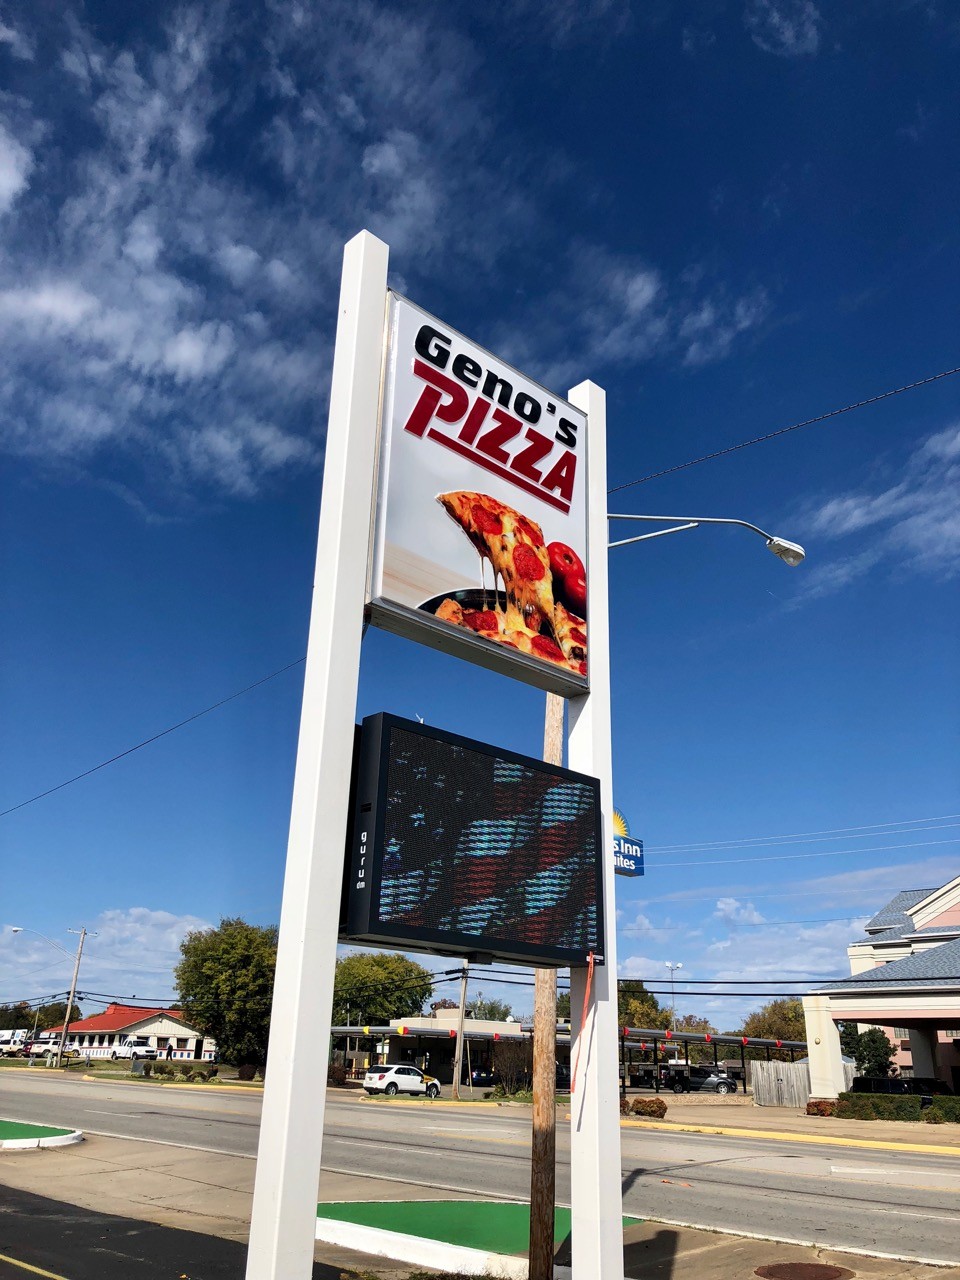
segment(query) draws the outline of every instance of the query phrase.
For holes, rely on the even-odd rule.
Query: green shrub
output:
[[[143,1062],[143,1076],[147,1078],[151,1076],[153,1069],[154,1063],[148,1060]]]
[[[922,1120],[928,1124],[942,1124],[946,1122],[945,1117],[936,1104],[922,1111]]]
[[[172,1075],[172,1070],[171,1065],[165,1061],[157,1061],[152,1064],[154,1077],[162,1078]]]
[[[946,1122],[953,1123],[960,1123],[960,1097],[954,1096],[942,1096],[935,1099],[932,1109],[936,1109],[943,1117]]]
[[[919,1121],[921,1117],[921,1101],[919,1096],[898,1095],[842,1093],[838,1099],[835,1115],[843,1119],[911,1121]]]
[[[806,1111],[807,1115],[815,1116],[832,1117],[836,1114],[837,1106],[836,1100],[828,1099],[812,1099],[807,1102]]]
[[[667,1111],[667,1104],[659,1097],[638,1097],[633,1100],[631,1107],[632,1114],[643,1118],[650,1118],[663,1119]]]

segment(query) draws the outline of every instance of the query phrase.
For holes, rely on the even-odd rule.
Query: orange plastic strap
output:
[[[580,1023],[580,1029],[577,1039],[577,1048],[571,1080],[571,1095],[575,1090],[577,1073],[581,1048],[589,1003],[594,967],[594,954],[591,950],[588,956],[587,977]]]

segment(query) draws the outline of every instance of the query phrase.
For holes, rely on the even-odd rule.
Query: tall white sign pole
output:
[[[317,555],[279,935],[279,944],[246,1274],[247,1280],[305,1280],[312,1274],[332,1004],[360,656],[368,540],[370,531],[389,248],[366,231],[345,246],[325,456]]]
[[[574,1280],[623,1280],[623,1251],[619,1103],[615,876],[613,858],[605,855],[602,862],[606,937],[605,964],[594,969],[586,1014],[582,1018],[587,976],[584,968],[571,969],[572,1061],[577,1061],[577,1078],[571,1104],[571,1204],[572,1272]],[[588,380],[569,392],[569,401],[587,414],[588,502],[588,623],[590,630],[590,693],[569,700],[568,767],[598,777],[601,785],[602,849],[606,855],[613,848],[612,815],[613,811],[609,634],[606,467],[606,412],[604,391]]]

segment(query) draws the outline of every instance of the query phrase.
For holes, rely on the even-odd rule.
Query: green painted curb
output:
[[[83,1140],[80,1131],[18,1121],[0,1120],[0,1150],[7,1151],[66,1145]]]
[[[479,1202],[471,1200],[451,1201],[388,1201],[318,1203],[317,1217],[497,1254],[525,1255],[529,1244],[530,1216],[529,1204],[521,1202]],[[571,1214],[568,1208],[556,1208],[554,1219],[554,1240],[558,1245],[569,1235]],[[624,1227],[643,1220],[625,1215],[622,1220]]]

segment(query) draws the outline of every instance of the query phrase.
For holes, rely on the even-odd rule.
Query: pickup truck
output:
[[[157,1049],[149,1043],[148,1037],[143,1036],[128,1036],[120,1043],[114,1046],[109,1055],[112,1060],[123,1059],[130,1059],[134,1061],[141,1059],[155,1060],[158,1056]]]

